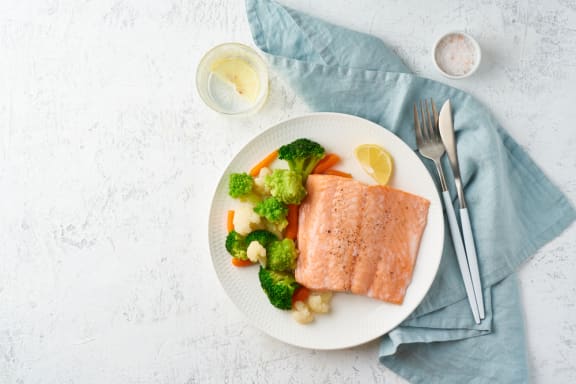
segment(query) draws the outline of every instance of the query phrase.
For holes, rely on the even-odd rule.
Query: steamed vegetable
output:
[[[274,271],[285,272],[293,272],[296,266],[296,262],[298,255],[297,249],[293,240],[285,238],[285,239],[273,242],[267,247],[267,268],[268,268]]]
[[[244,236],[233,230],[228,233],[225,242],[225,247],[229,254],[233,257],[242,260],[246,260],[247,256],[246,252],[247,246]]]
[[[325,150],[323,146],[307,138],[300,138],[288,144],[284,145],[279,148],[279,154],[278,158],[287,162],[290,169],[291,170],[301,175],[304,181],[317,164],[325,155]]]
[[[254,178],[250,175],[246,173],[232,173],[229,177],[229,190],[228,192],[229,196],[242,201],[257,202],[261,200],[261,196],[256,193],[254,187],[255,185]]]
[[[244,196],[252,192],[254,181],[253,177],[245,173],[232,173],[229,177],[229,195],[234,198],[239,198]]]
[[[333,169],[327,169],[321,174],[337,176],[348,178],[352,178],[352,174]]]
[[[293,204],[288,205],[288,210],[287,219],[288,223],[286,227],[284,237],[290,239],[295,240],[297,236],[298,231],[299,209],[299,205]]]
[[[287,310],[293,309],[293,317],[303,324],[314,320],[314,313],[329,311],[329,303],[324,296],[318,296],[297,282],[294,275],[298,256],[298,250],[295,242],[298,231],[299,205],[307,194],[305,184],[307,176],[317,170],[342,176],[349,176],[345,173],[330,169],[340,158],[335,154],[326,154],[325,148],[310,139],[300,138],[271,152],[247,172],[231,174],[229,178],[229,196],[242,202],[232,210],[228,210],[226,224],[229,232],[226,241],[226,249],[232,257],[232,264],[239,267],[260,264],[258,276],[262,288],[271,304],[278,309]],[[270,169],[277,158],[287,162],[288,169]]]
[[[236,208],[235,213],[233,219],[233,224],[235,231],[245,236],[254,230],[262,228],[262,222],[261,218],[254,210],[254,205],[248,203],[244,203]]]
[[[268,167],[275,161],[278,156],[278,150],[275,150],[269,154],[252,168],[249,173],[250,175],[254,177],[258,176],[261,170]]]
[[[267,220],[272,223],[276,224],[279,230],[283,230],[288,223],[287,218],[288,211],[288,207],[277,198],[272,196],[263,200],[255,206],[254,211]]]
[[[234,230],[234,223],[233,225],[234,217],[235,213],[234,210],[228,210],[227,213],[227,231],[230,232],[233,230]]]
[[[291,170],[285,169],[275,169],[272,173],[265,178],[265,185],[273,197],[275,197],[284,204],[298,204],[303,200],[307,193],[303,183],[303,179],[301,174]]]
[[[245,267],[254,265],[254,263],[250,260],[249,259],[245,260],[240,259],[235,257],[232,257],[232,264],[237,267]]]
[[[301,287],[298,287],[294,294],[292,298],[292,303],[294,307],[295,302],[300,301],[305,303],[310,295],[312,293],[311,292],[308,288],[304,286],[299,286]]]
[[[278,237],[274,234],[266,230],[255,230],[248,234],[246,238],[246,243],[249,244],[254,241],[258,242],[265,248],[269,246],[273,242],[278,240]]]
[[[265,267],[267,260],[267,253],[266,248],[261,245],[258,241],[250,241],[247,250],[247,256],[249,260],[253,263],[259,263]]]
[[[331,167],[335,165],[340,161],[340,157],[337,155],[333,153],[329,153],[322,159],[317,164],[313,170],[312,173],[316,173],[320,174],[331,168]]]
[[[296,301],[293,306],[292,317],[294,320],[301,324],[307,324],[313,322],[315,318],[314,314],[312,312],[306,303],[302,301]]]
[[[299,285],[295,280],[293,274],[285,272],[279,272],[260,267],[259,274],[259,278],[261,286],[268,298],[271,304],[277,308],[285,310],[291,309],[292,305],[292,296]]]

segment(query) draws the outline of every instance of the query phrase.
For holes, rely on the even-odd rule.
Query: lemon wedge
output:
[[[354,155],[366,173],[372,177],[378,184],[386,185],[390,179],[393,171],[393,158],[385,149],[375,144],[362,144],[355,148]]]
[[[260,92],[260,81],[257,73],[247,62],[240,58],[223,58],[212,63],[210,70],[219,78],[224,81],[232,84],[238,94],[252,102],[256,101]]]

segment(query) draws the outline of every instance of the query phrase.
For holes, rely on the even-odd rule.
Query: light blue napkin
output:
[[[400,59],[377,38],[335,26],[287,8],[269,0],[246,0],[247,13],[255,43],[265,54],[272,68],[285,78],[298,94],[313,110],[348,113],[371,120],[390,130],[416,150],[413,128],[412,105],[416,100],[433,97],[438,104],[449,98],[452,103],[461,168],[477,249],[486,303],[486,319],[479,325],[475,324],[469,309],[463,284],[450,239],[445,239],[445,249],[438,275],[429,293],[413,314],[398,327],[383,337],[380,350],[380,362],[410,381],[417,383],[522,383],[528,381],[521,305],[517,291],[516,272],[519,266],[543,245],[558,235],[575,220],[576,212],[567,199],[545,176],[518,145],[498,124],[487,109],[466,93],[438,82],[412,75]],[[451,190],[455,206],[457,210],[456,192]],[[429,160],[424,163],[434,172]]]

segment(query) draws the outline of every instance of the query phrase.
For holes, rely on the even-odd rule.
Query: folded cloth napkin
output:
[[[543,245],[558,235],[575,220],[576,212],[568,200],[546,177],[518,145],[479,102],[464,92],[441,83],[413,75],[400,59],[377,38],[333,25],[290,9],[270,0],[246,0],[247,14],[255,43],[265,54],[272,68],[283,77],[313,110],[347,113],[368,119],[385,127],[416,149],[413,127],[412,106],[416,100],[433,97],[439,103],[449,98],[452,104],[462,175],[477,248],[486,306],[486,318],[479,326],[473,321],[451,240],[447,237],[439,271],[431,289],[419,307],[400,326],[383,336],[380,349],[380,362],[410,381],[417,383],[523,383],[528,381],[521,303],[517,292],[516,269]],[[456,209],[456,191],[451,190]],[[431,163],[426,160],[425,164],[433,171]]]

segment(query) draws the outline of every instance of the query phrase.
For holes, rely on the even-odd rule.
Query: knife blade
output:
[[[455,135],[452,117],[452,112],[449,98],[443,105],[439,114],[439,132],[447,153],[454,178],[457,191],[460,208],[460,216],[466,253],[476,299],[481,320],[485,318],[485,313],[483,295],[475,244],[468,210],[461,179]]]

